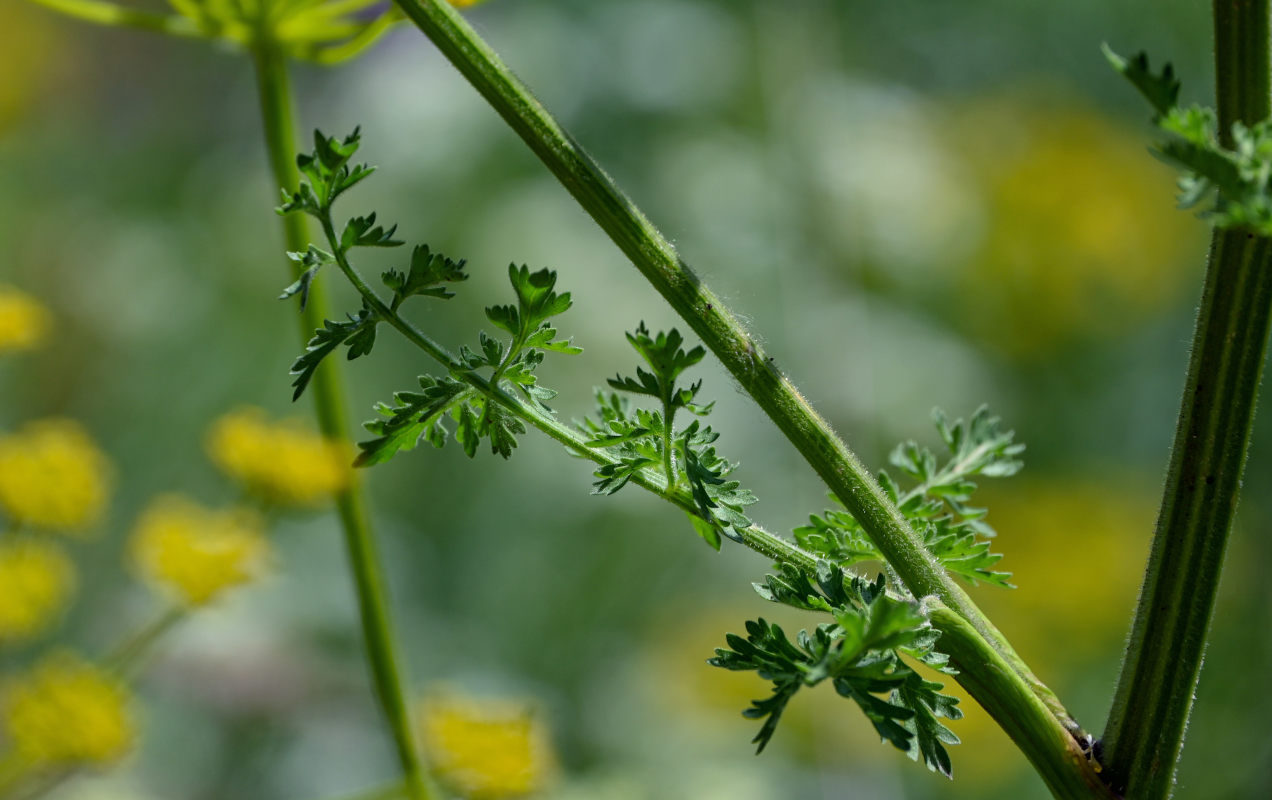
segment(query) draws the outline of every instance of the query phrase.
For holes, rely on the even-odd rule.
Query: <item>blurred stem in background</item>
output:
[[[1105,734],[1103,759],[1117,786],[1135,799],[1169,797],[1198,678],[1250,438],[1272,312],[1272,240],[1240,228],[1214,232],[1163,500],[1133,628]],[[1213,0],[1218,126],[1221,146],[1233,148],[1233,124],[1252,126],[1267,119],[1270,111],[1269,0]]]
[[[400,659],[376,543],[357,477],[335,497],[358,595],[364,641],[379,701],[390,726],[400,762],[412,800],[427,800],[438,796],[423,766],[411,721],[399,667]],[[252,47],[267,148],[276,187],[296,186],[299,178],[295,163],[296,141],[286,57],[265,34]],[[323,434],[341,442],[347,435],[347,409],[336,359],[320,367],[312,380],[317,418]],[[313,286],[300,317],[301,341],[306,342],[316,329],[322,328],[328,311],[321,285]],[[294,214],[281,218],[288,251],[304,251],[311,242],[306,219]]]
[[[298,181],[293,104],[287,68],[288,59],[301,58],[328,65],[352,58],[371,45],[401,17],[390,9],[367,13],[378,0],[335,0],[329,3],[289,3],[282,0],[263,0],[255,4],[222,4],[196,0],[173,4],[173,14],[143,11],[100,0],[32,0],[60,12],[93,23],[231,43],[250,52],[254,62],[267,149],[276,187],[294,186]],[[390,616],[387,588],[363,496],[355,477],[337,494],[336,500],[358,598],[364,641],[377,696],[390,727],[410,798],[428,800],[440,796],[424,768],[411,722],[399,667],[398,645]],[[316,413],[322,434],[333,441],[346,442],[349,415],[336,362],[321,366],[313,380]],[[314,286],[299,318],[302,345],[325,323],[326,305],[321,286]],[[310,241],[305,220],[294,214],[282,219],[287,251],[305,251]]]

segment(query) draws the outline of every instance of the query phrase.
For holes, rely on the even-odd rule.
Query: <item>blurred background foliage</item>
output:
[[[1205,250],[1205,226],[1173,208],[1171,172],[1148,157],[1144,109],[1098,54],[1101,41],[1176,62],[1189,100],[1210,98],[1208,6],[1179,0],[972,0],[956,4],[838,0],[500,0],[469,10],[471,20],[761,336],[789,374],[867,462],[880,466],[896,440],[928,436],[931,406],[965,415],[986,401],[1029,443],[1026,474],[984,491],[1017,591],[973,590],[1022,653],[1093,732],[1101,730],[1147,547],[1173,428]],[[0,278],[48,306],[42,347],[0,359],[0,432],[48,417],[76,419],[111,458],[113,493],[93,538],[75,544],[77,602],[43,642],[0,650],[5,667],[28,665],[52,642],[101,653],[154,611],[124,565],[127,533],[154,496],[178,490],[216,506],[240,499],[203,454],[212,421],[244,404],[308,419],[308,403],[290,407],[287,368],[298,351],[293,308],[274,299],[287,280],[248,60],[205,44],[86,26],[14,0],[0,7]],[[766,689],[750,675],[726,674],[704,663],[725,633],[769,608],[748,587],[767,565],[739,547],[703,548],[678,512],[636,492],[604,500],[588,496],[588,468],[532,435],[510,462],[421,449],[367,473],[413,684],[429,699],[422,728],[480,744],[492,714],[539,777],[483,796],[505,796],[537,786],[554,798],[1041,798],[1043,787],[989,719],[970,708],[950,785],[879,744],[858,712],[826,689],[800,697],[762,758],[746,743],[756,727],[737,713]],[[381,783],[396,770],[372,700],[340,538],[331,514],[312,511],[275,520],[271,577],[194,614],[164,640],[138,686],[139,743],[122,770],[65,784],[61,798],[316,798]],[[473,279],[424,326],[451,346],[474,340],[483,305],[504,301],[507,262],[556,267],[576,304],[561,323],[585,354],[545,364],[566,419],[588,411],[592,387],[634,360],[621,331],[673,324],[670,311],[523,146],[417,32],[401,27],[364,58],[336,69],[300,68],[296,74],[303,127],[342,133],[362,123],[365,155],[384,172],[346,200],[345,212],[379,209],[411,239],[468,258]],[[1259,424],[1179,783],[1179,798],[1265,798],[1272,789],[1268,694],[1254,687],[1272,665],[1269,639],[1272,586],[1265,579],[1271,439]],[[752,516],[786,531],[823,506],[823,487],[717,366],[704,366],[705,397],[717,396],[721,451],[743,463],[738,476],[762,497]],[[354,407],[363,413],[426,368],[410,349],[386,335],[376,356],[348,368]],[[437,752],[461,774],[473,754]],[[335,310],[355,305],[344,288],[334,292]]]

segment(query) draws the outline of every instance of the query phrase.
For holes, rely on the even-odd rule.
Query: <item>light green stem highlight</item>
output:
[[[365,647],[378,699],[388,722],[411,800],[429,800],[440,796],[425,771],[416,738],[400,673],[398,649],[390,616],[387,588],[359,483],[355,478],[336,498],[358,601]],[[284,57],[266,41],[258,43],[253,50],[267,145],[275,184],[281,188],[298,184],[298,173],[294,163],[296,141],[292,117],[290,88]],[[346,441],[348,417],[336,359],[320,365],[310,385],[322,434],[338,441]],[[300,321],[302,341],[307,341],[315,329],[322,327],[326,312],[325,298],[320,286],[313,286]],[[310,240],[306,222],[301,214],[284,216],[284,231],[288,251],[304,251]]]

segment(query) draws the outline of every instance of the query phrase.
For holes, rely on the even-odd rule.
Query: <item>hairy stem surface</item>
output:
[[[363,496],[356,477],[335,497],[357,594],[366,653],[380,704],[388,722],[411,800],[430,800],[440,796],[425,773],[411,720],[399,667],[398,648],[390,615],[387,589]],[[296,146],[289,81],[284,58],[265,41],[253,50],[267,145],[275,183],[279,187],[295,186],[299,180],[294,160]],[[324,435],[336,441],[347,441],[347,412],[338,369],[339,362],[333,359],[319,367],[311,383],[319,425]],[[326,313],[325,298],[320,286],[313,286],[299,321],[302,345],[323,323]],[[311,240],[304,216],[293,213],[282,218],[288,251],[303,251]]]
[[[1105,734],[1102,757],[1117,786],[1125,787],[1128,797],[1152,800],[1169,796],[1200,669],[1228,537],[1237,502],[1272,316],[1272,241],[1241,229],[1214,233],[1164,495],[1131,636]],[[1232,123],[1254,124],[1269,116],[1269,0],[1215,0],[1213,7],[1216,42],[1217,98],[1220,131],[1224,147],[1232,147]]]

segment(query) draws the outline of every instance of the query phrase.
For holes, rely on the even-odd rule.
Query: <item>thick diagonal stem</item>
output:
[[[1131,798],[1153,800],[1169,796],[1197,681],[1231,524],[1235,512],[1272,316],[1272,240],[1241,229],[1214,233],[1163,501],[1130,639],[1102,747],[1102,758],[1114,781]],[[1213,8],[1215,22],[1218,113],[1225,146],[1232,147],[1231,130],[1234,121],[1249,125],[1269,117],[1269,0],[1215,0]]]
[[[1073,736],[1082,736],[1080,729],[1050,690],[1037,679],[994,626],[923,547],[921,541],[862,464],[814,410],[724,304],[697,277],[672,246],[500,60],[491,47],[446,3],[439,0],[394,0],[399,7],[439,49],[515,131],[721,361],[858,520],[915,596],[934,595],[964,618],[989,645]],[[993,696],[977,695],[977,700],[990,707],[997,702]],[[1040,754],[1051,749],[1040,741],[1036,749]],[[1019,744],[1028,753],[1033,746],[1026,741]],[[1073,765],[1070,770],[1085,770],[1086,765]]]
[[[959,614],[930,598],[925,600],[933,626],[941,632],[940,646],[960,669],[957,679],[976,698],[994,698],[988,708],[996,720],[1020,746],[1057,798],[1113,798],[1113,794],[1089,765],[1088,754],[1033,690],[995,649]],[[465,367],[457,358],[383,302],[341,253],[331,220],[325,219],[322,226],[340,269],[379,318],[398,330],[405,338],[443,366],[454,377],[577,454],[600,465],[615,464],[615,459],[548,415],[510,395],[493,380],[484,379]],[[818,566],[816,557],[794,544],[755,525],[735,530],[741,544],[778,563],[792,565],[812,575]],[[630,481],[693,515],[699,510],[689,491],[651,470],[640,470]]]
[[[400,671],[395,633],[390,616],[387,588],[363,496],[355,474],[348,487],[337,495],[336,502],[357,594],[365,648],[377,695],[389,726],[410,797],[414,800],[428,800],[440,796],[428,779],[416,741]],[[276,187],[295,187],[299,181],[294,159],[296,143],[292,115],[292,104],[285,58],[267,43],[260,44],[253,50],[267,146]],[[310,387],[320,428],[326,437],[346,442],[348,416],[338,369],[338,360],[330,359],[318,368]],[[301,341],[305,341],[323,324],[326,306],[321,285],[313,285],[300,320]],[[286,244],[289,251],[304,251],[310,241],[305,218],[297,213],[283,216]]]

